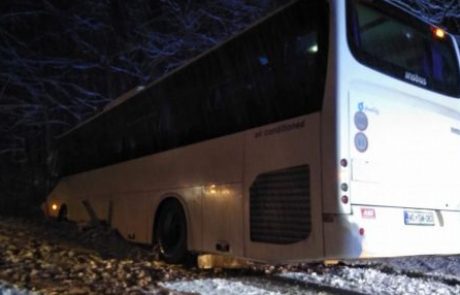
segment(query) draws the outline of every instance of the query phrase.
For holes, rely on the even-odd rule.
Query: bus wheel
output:
[[[68,212],[67,207],[64,203],[63,205],[61,205],[60,209],[57,216],[57,221],[62,222],[62,221],[66,221],[67,219]]]
[[[155,240],[160,252],[160,256],[165,262],[175,264],[183,262],[187,255],[187,227],[185,214],[181,204],[176,199],[171,199],[162,204],[156,220],[155,233]]]

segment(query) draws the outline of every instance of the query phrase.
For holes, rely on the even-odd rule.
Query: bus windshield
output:
[[[386,3],[376,3],[362,2],[358,0],[349,1],[348,13],[349,43],[352,51],[358,61],[379,71],[410,83],[450,96],[459,97],[460,93],[460,81],[457,57],[451,37],[442,30],[429,25],[405,13]]]

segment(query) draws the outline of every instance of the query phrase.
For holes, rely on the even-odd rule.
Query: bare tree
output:
[[[243,28],[266,12],[287,0],[255,0],[251,1],[235,0],[194,1],[171,0],[149,1],[96,0],[74,1],[44,0],[5,0],[0,3],[0,111],[0,125],[0,165],[1,169],[0,186],[11,188],[12,179],[21,184],[15,187],[20,190],[26,182],[32,188],[44,185],[52,158],[51,147],[54,137],[96,113],[106,104],[128,90],[151,82]]]
[[[450,26],[450,29],[454,30],[454,33],[458,33],[460,30],[460,1],[456,0],[386,0],[386,1],[394,3],[406,10],[411,12],[417,15],[423,19],[431,23],[440,25],[444,24],[449,20],[454,20],[453,25]]]

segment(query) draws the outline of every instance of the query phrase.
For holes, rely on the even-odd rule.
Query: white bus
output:
[[[62,177],[46,201],[48,215],[84,221],[94,216],[109,223],[127,239],[135,242],[158,245],[162,256],[168,262],[180,262],[188,252],[218,254],[269,262],[460,253],[460,80],[457,49],[451,35],[384,1],[347,0],[290,2],[235,37],[212,49],[159,80],[114,102],[101,113],[60,137],[58,141],[58,171]]]
[[[454,35],[454,38],[457,44],[457,49],[459,49],[460,51],[460,35]]]

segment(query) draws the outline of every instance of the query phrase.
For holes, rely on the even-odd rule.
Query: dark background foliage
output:
[[[131,89],[151,82],[244,28],[249,24],[289,0],[133,0],[88,0],[72,1],[50,0],[2,0],[0,4],[0,201],[0,213],[14,212],[24,214],[38,206],[54,182],[48,177],[53,159],[51,151],[55,137],[102,109],[106,104]],[[392,0],[397,4],[434,23],[446,25],[453,33],[460,29],[457,20],[460,10],[460,1],[422,0]]]

